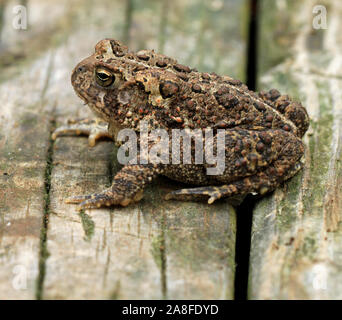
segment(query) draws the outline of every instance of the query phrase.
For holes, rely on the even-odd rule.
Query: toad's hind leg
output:
[[[275,89],[271,89],[270,91],[266,92],[260,92],[259,97],[275,109],[281,113],[285,115],[285,117],[292,121],[296,126],[298,130],[298,134],[301,138],[305,133],[309,126],[309,117],[307,112],[300,102],[293,101],[288,95],[281,95],[279,91]]]
[[[220,198],[223,197],[226,192],[226,185],[222,185],[224,186],[206,186],[202,187],[190,188],[181,189],[168,193],[165,197],[166,201],[171,199],[187,201],[207,199],[209,197],[208,203],[210,204],[214,202],[215,200]]]
[[[55,130],[52,135],[52,139],[55,140],[58,136],[71,135],[84,135],[88,136],[88,142],[91,147],[95,146],[97,140],[104,137],[107,138],[112,138],[108,130],[108,124],[105,122],[98,119],[92,120],[86,119],[81,120],[69,120],[67,124],[60,127]]]
[[[302,165],[299,161],[304,151],[304,146],[300,139],[294,138],[290,139],[283,149],[278,159],[271,164],[264,170],[255,174],[233,182],[229,184],[218,186],[209,186],[194,188],[177,190],[167,194],[166,199],[193,200],[201,198],[209,198],[207,203],[211,204],[216,200],[225,197],[231,197],[237,195],[252,193],[264,194],[275,189],[278,186],[284,181],[292,177],[301,169]]]

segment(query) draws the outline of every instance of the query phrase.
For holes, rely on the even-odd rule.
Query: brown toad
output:
[[[139,124],[141,120],[148,121],[148,131],[158,128],[164,129],[171,134],[171,129],[199,129],[203,132],[207,127],[213,130],[215,147],[218,131],[224,132],[224,170],[222,174],[208,175],[206,169],[213,165],[209,163],[197,164],[158,164],[149,162],[145,164],[127,164],[117,173],[110,188],[98,194],[71,197],[67,202],[80,204],[80,208],[107,206],[120,204],[124,206],[131,202],[141,200],[144,186],[159,174],[178,181],[199,185],[199,187],[174,191],[167,195],[168,199],[189,199],[207,197],[209,204],[220,198],[251,193],[263,194],[274,189],[287,179],[293,176],[301,167],[300,159],[305,149],[301,139],[308,127],[309,121],[305,108],[299,103],[293,101],[286,95],[282,95],[276,90],[257,94],[249,90],[246,85],[227,76],[220,76],[214,73],[202,73],[178,63],[175,59],[150,51],[145,50],[135,53],[115,39],[105,39],[96,44],[95,53],[78,64],[73,71],[71,81],[76,93],[93,110],[96,115],[109,124],[108,131],[96,124],[91,129],[85,121],[57,129],[52,138],[69,132],[89,134],[89,144],[94,145],[97,138],[104,135],[116,139],[119,129],[130,128],[136,131],[139,139]]]

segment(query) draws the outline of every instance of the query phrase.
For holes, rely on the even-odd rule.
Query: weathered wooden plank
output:
[[[42,275],[40,262],[42,243],[44,237],[43,218],[46,212],[48,180],[47,169],[48,147],[50,142],[51,115],[56,101],[56,92],[47,95],[54,57],[51,53],[43,51],[59,42],[61,34],[65,38],[68,34],[70,23],[69,7],[60,2],[55,4],[55,9],[47,8],[44,1],[32,0],[28,12],[28,30],[16,30],[12,27],[13,11],[13,6],[19,4],[14,1],[6,1],[7,6],[2,7],[2,14],[1,73],[1,81],[0,94],[1,99],[0,118],[0,275],[0,299],[33,299],[40,295]],[[47,32],[51,31],[57,26],[59,30],[49,35],[48,43],[44,40]],[[79,10],[79,15],[84,12]]]
[[[341,25],[342,3],[335,1],[276,1],[262,0],[261,14],[259,66],[261,74],[259,87],[263,89],[278,88],[281,92],[285,92],[302,101],[307,108],[311,119],[311,127],[305,137],[307,147],[305,155],[306,160],[304,170],[272,194],[258,203],[254,211],[251,246],[249,286],[249,299],[342,299],[341,215],[342,179],[341,156],[342,132],[342,83],[341,79],[342,57]],[[316,4],[325,5],[328,13],[328,28],[317,30],[313,29],[313,9]]]
[[[51,181],[49,225],[47,235],[47,248],[49,255],[45,262],[45,276],[42,297],[46,299],[97,298],[136,299],[152,298],[205,299],[218,298],[229,299],[233,298],[235,234],[235,213],[231,206],[224,201],[211,206],[201,203],[166,201],[161,199],[171,183],[163,179],[158,180],[146,190],[145,197],[140,203],[124,208],[90,210],[78,215],[73,205],[64,205],[64,200],[67,196],[103,190],[109,184],[110,178],[117,170],[117,166],[111,164],[115,156],[111,153],[112,143],[103,141],[93,149],[88,148],[86,139],[71,137],[58,139],[54,145]],[[122,25],[122,11],[115,9],[112,13],[118,15],[117,19],[111,15],[111,21],[117,21],[112,35],[103,34],[103,30],[95,26],[90,34],[86,29],[72,36],[67,43],[56,51],[51,80],[47,95],[56,92],[57,125],[68,117],[83,117],[89,114],[73,92],[69,82],[70,72],[76,63],[90,52],[97,41],[106,36],[120,38],[122,33],[128,35]],[[150,44],[146,48],[157,47],[157,34],[147,32],[145,28],[161,23],[157,13],[145,5],[132,13],[131,41],[133,50],[140,44]],[[165,42],[165,53],[179,58],[178,54],[168,52],[168,47],[183,48],[182,52],[189,56],[191,52],[177,36],[172,17],[176,13],[170,13],[169,23],[166,29],[173,42],[169,44],[169,37]],[[230,56],[241,59],[231,65],[230,70],[244,69],[244,42],[242,33],[232,30],[231,36],[239,45],[231,49]],[[234,7],[236,20],[243,16],[244,2],[237,6],[235,1],[225,1],[224,6],[228,5]],[[213,50],[203,53],[207,60],[214,59]],[[177,1],[177,12],[183,12],[185,4]],[[192,34],[180,38],[185,39],[192,38]],[[221,25],[227,27],[222,16]],[[133,11],[136,5],[141,4],[133,1]],[[179,184],[172,184],[174,188],[179,188]],[[140,42],[133,40],[140,37]],[[232,62],[228,56],[226,61]]]
[[[66,11],[62,2],[58,10],[51,10],[45,14],[38,15],[48,9],[43,1],[31,0],[28,12],[28,30],[17,30],[13,28],[12,21],[14,17],[13,7],[19,3],[12,1],[3,1],[1,7],[2,22],[1,63],[1,80],[0,95],[1,99],[0,118],[0,271],[0,299],[34,299],[38,294],[40,286],[39,269],[43,219],[46,213],[46,174],[48,150],[50,137],[50,115],[55,101],[46,95],[53,57],[49,52],[42,54],[47,48],[41,45],[38,49],[37,41],[29,41],[40,35],[40,42],[44,39],[45,31],[50,30],[60,23],[60,16],[66,22]],[[48,37],[52,45],[60,33],[67,34],[67,28],[60,26],[59,32]]]
[[[31,299],[35,298],[36,280],[38,273],[41,225],[43,221],[45,188],[44,183],[44,177],[46,165],[46,157],[49,139],[49,124],[48,105],[43,104],[44,98],[41,92],[48,76],[49,55],[34,62],[31,68],[23,72],[16,78],[3,83],[0,89],[1,104],[0,113],[0,245],[0,299]]]
[[[234,299],[235,249],[236,227],[235,211],[223,201],[218,203],[212,208],[204,204],[181,204],[174,202],[165,205],[166,213],[163,222],[163,237],[165,241],[165,271],[167,282],[167,298],[174,299]]]

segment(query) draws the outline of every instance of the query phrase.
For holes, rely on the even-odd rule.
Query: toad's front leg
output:
[[[68,120],[67,124],[60,127],[55,130],[52,135],[52,139],[55,140],[58,136],[71,135],[88,135],[88,143],[90,147],[95,146],[97,140],[103,137],[112,139],[112,137],[108,130],[108,123],[105,122],[99,119],[83,119],[81,120]]]
[[[136,202],[142,199],[145,185],[151,182],[153,178],[162,173],[163,170],[161,165],[155,164],[148,164],[144,165],[125,165],[115,176],[111,187],[99,193],[81,196],[75,196],[66,200],[67,203],[79,203],[79,210],[88,208],[117,205],[126,206],[132,202]]]

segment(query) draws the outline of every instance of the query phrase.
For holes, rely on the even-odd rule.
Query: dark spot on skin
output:
[[[265,144],[270,144],[272,141],[271,137],[266,133],[264,132],[262,133],[260,133],[260,137],[263,141]]]
[[[206,80],[210,80],[210,75],[207,73],[202,73],[202,78]]]
[[[111,40],[110,42],[112,49],[113,54],[117,56],[117,57],[121,57],[125,55],[128,51],[128,48],[125,46],[121,45],[121,43],[115,40]]]
[[[279,112],[284,113],[285,111],[285,109],[287,105],[285,104],[279,104],[277,107],[277,109]]]
[[[188,100],[187,103],[187,107],[192,110],[193,109],[195,108],[196,104],[193,100]]]
[[[181,121],[179,122],[178,123],[177,118],[173,117],[169,117],[171,118],[167,118],[166,121],[168,124],[174,126],[179,127],[182,123]]]
[[[189,73],[192,70],[187,66],[185,66],[180,64],[176,64],[173,66],[176,71]]]
[[[218,103],[224,107],[226,109],[234,107],[239,104],[239,98],[232,94],[229,94],[229,88],[225,87],[221,87],[214,95]],[[243,107],[243,106],[241,103],[238,109],[241,111]]]
[[[163,67],[167,66],[167,63],[166,62],[162,60],[158,60],[156,63],[157,66],[159,67]]]
[[[141,71],[146,69],[146,67],[141,65],[137,65],[139,66],[134,67],[133,72],[136,72]]]
[[[255,119],[256,118],[252,115],[249,115],[246,119],[247,123],[252,123]]]
[[[222,128],[226,128],[228,125],[225,121],[221,121],[217,123],[216,127]]]
[[[243,84],[242,83],[240,80],[234,79],[230,79],[232,80],[224,81],[230,84],[231,85],[239,86]]]
[[[260,111],[264,111],[265,109],[265,107],[262,103],[256,102],[252,105],[254,105],[256,109]]]
[[[146,52],[147,51],[142,50],[142,51],[137,52],[137,57],[142,60],[147,61],[151,58],[150,57]]]
[[[230,94],[229,93],[226,97],[226,103],[224,105],[225,108],[230,108],[236,106],[239,102],[238,98],[237,97]]]
[[[137,82],[137,84],[139,88],[140,89],[144,91],[145,91],[145,87],[143,83],[139,82]]]
[[[258,142],[256,146],[256,150],[259,152],[263,152],[264,150],[264,144],[262,142]]]
[[[269,168],[269,172],[271,175],[275,175],[276,171],[273,167],[271,167]]]
[[[178,76],[179,78],[186,82],[189,80],[188,76],[186,74],[180,73]]]
[[[266,121],[270,122],[273,121],[273,115],[271,114],[267,114],[266,117]]]
[[[269,92],[269,96],[268,94],[270,100],[274,101],[278,98],[280,97],[280,93],[279,91],[275,89],[271,89]]]
[[[289,127],[286,123],[283,127],[284,130],[289,132],[290,131],[291,131],[290,125]]]
[[[171,97],[179,91],[179,87],[177,84],[170,81],[165,81],[167,82],[164,82],[159,85],[159,89],[161,94],[164,99],[166,98],[170,98]]]
[[[224,94],[229,93],[229,88],[225,86],[221,87],[220,87],[218,91],[215,93],[214,92],[215,97],[216,95],[219,96]]]
[[[86,71],[86,70],[85,66],[81,66],[77,68],[77,71],[80,73],[82,73]]]
[[[192,90],[197,93],[200,93],[201,91],[201,87],[197,84],[193,84],[192,86]]]

